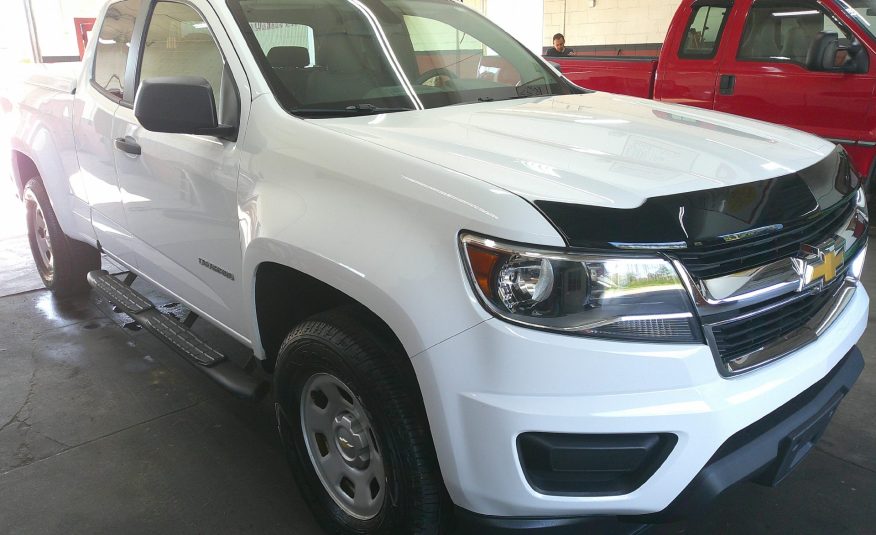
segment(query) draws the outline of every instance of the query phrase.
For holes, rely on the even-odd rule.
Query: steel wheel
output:
[[[28,230],[28,239],[33,258],[41,278],[46,287],[60,297],[88,291],[86,276],[88,272],[99,268],[101,264],[100,254],[95,247],[68,237],[61,228],[44,187],[39,178],[31,178],[25,185],[22,194],[26,209],[26,218]]]
[[[51,277],[54,271],[54,260],[50,235],[42,209],[36,202],[32,213],[32,223],[34,231],[34,236],[41,262],[40,269],[44,272],[47,277]]]
[[[302,431],[309,456],[323,486],[338,506],[349,515],[360,520],[370,520],[379,514],[384,504],[386,493],[386,478],[384,461],[367,413],[361,403],[348,386],[335,376],[325,373],[319,373],[310,377],[303,388],[300,406]]]

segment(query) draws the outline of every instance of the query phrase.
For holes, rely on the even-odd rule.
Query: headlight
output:
[[[469,234],[463,234],[460,239],[465,263],[471,282],[483,305],[494,315],[511,322],[539,329],[578,335],[629,340],[684,343],[702,343],[702,337],[694,316],[690,300],[674,267],[665,259],[655,256],[618,254],[612,255],[565,253],[503,243]]]

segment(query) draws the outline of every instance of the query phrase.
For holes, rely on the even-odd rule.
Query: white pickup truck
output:
[[[272,373],[278,426],[301,492],[329,533],[421,533],[543,529],[555,533],[678,518],[743,479],[776,484],[797,465],[821,433],[864,365],[856,343],[868,322],[868,295],[859,282],[867,245],[868,215],[858,176],[842,149],[809,134],[718,113],[583,90],[480,15],[450,0],[118,0],[105,7],[77,78],[42,71],[13,96],[11,144],[15,184],[26,204],[31,246],[45,285],[59,294],[83,289],[87,280],[200,369],[239,396],[260,396],[260,383],[186,328],[194,317],[203,317],[249,347]],[[197,315],[180,322],[162,315],[128,285],[136,274],[182,301]],[[98,270],[101,251],[128,268],[125,282]]]

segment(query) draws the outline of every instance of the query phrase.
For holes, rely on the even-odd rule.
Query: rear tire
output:
[[[415,376],[405,356],[365,328],[356,309],[347,307],[315,316],[294,328],[281,345],[274,380],[278,425],[289,462],[303,496],[323,528],[330,534],[434,534],[446,532],[451,514],[451,504],[442,480]]]
[[[26,183],[23,194],[26,211],[28,234],[31,251],[40,276],[45,286],[58,296],[66,296],[86,292],[89,288],[86,278],[87,272],[101,268],[100,252],[90,245],[70,238],[64,234],[57,220],[44,187],[39,178],[33,178]]]

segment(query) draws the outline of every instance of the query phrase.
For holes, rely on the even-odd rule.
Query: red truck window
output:
[[[790,1],[762,0],[755,2],[748,15],[737,55],[738,60],[774,62],[789,62],[804,65],[808,51],[816,36],[821,32],[835,32],[841,37],[841,44],[848,44],[849,33],[835,21],[816,2],[800,1]]]
[[[729,11],[729,5],[718,3],[708,3],[694,6],[687,26],[679,53],[679,58],[692,59],[710,59],[715,56]]]
[[[107,9],[106,15],[102,23],[95,51],[95,56],[92,77],[93,82],[101,91],[114,100],[123,98],[125,74],[130,44],[135,22],[140,6],[140,0],[124,0],[111,4]]]

